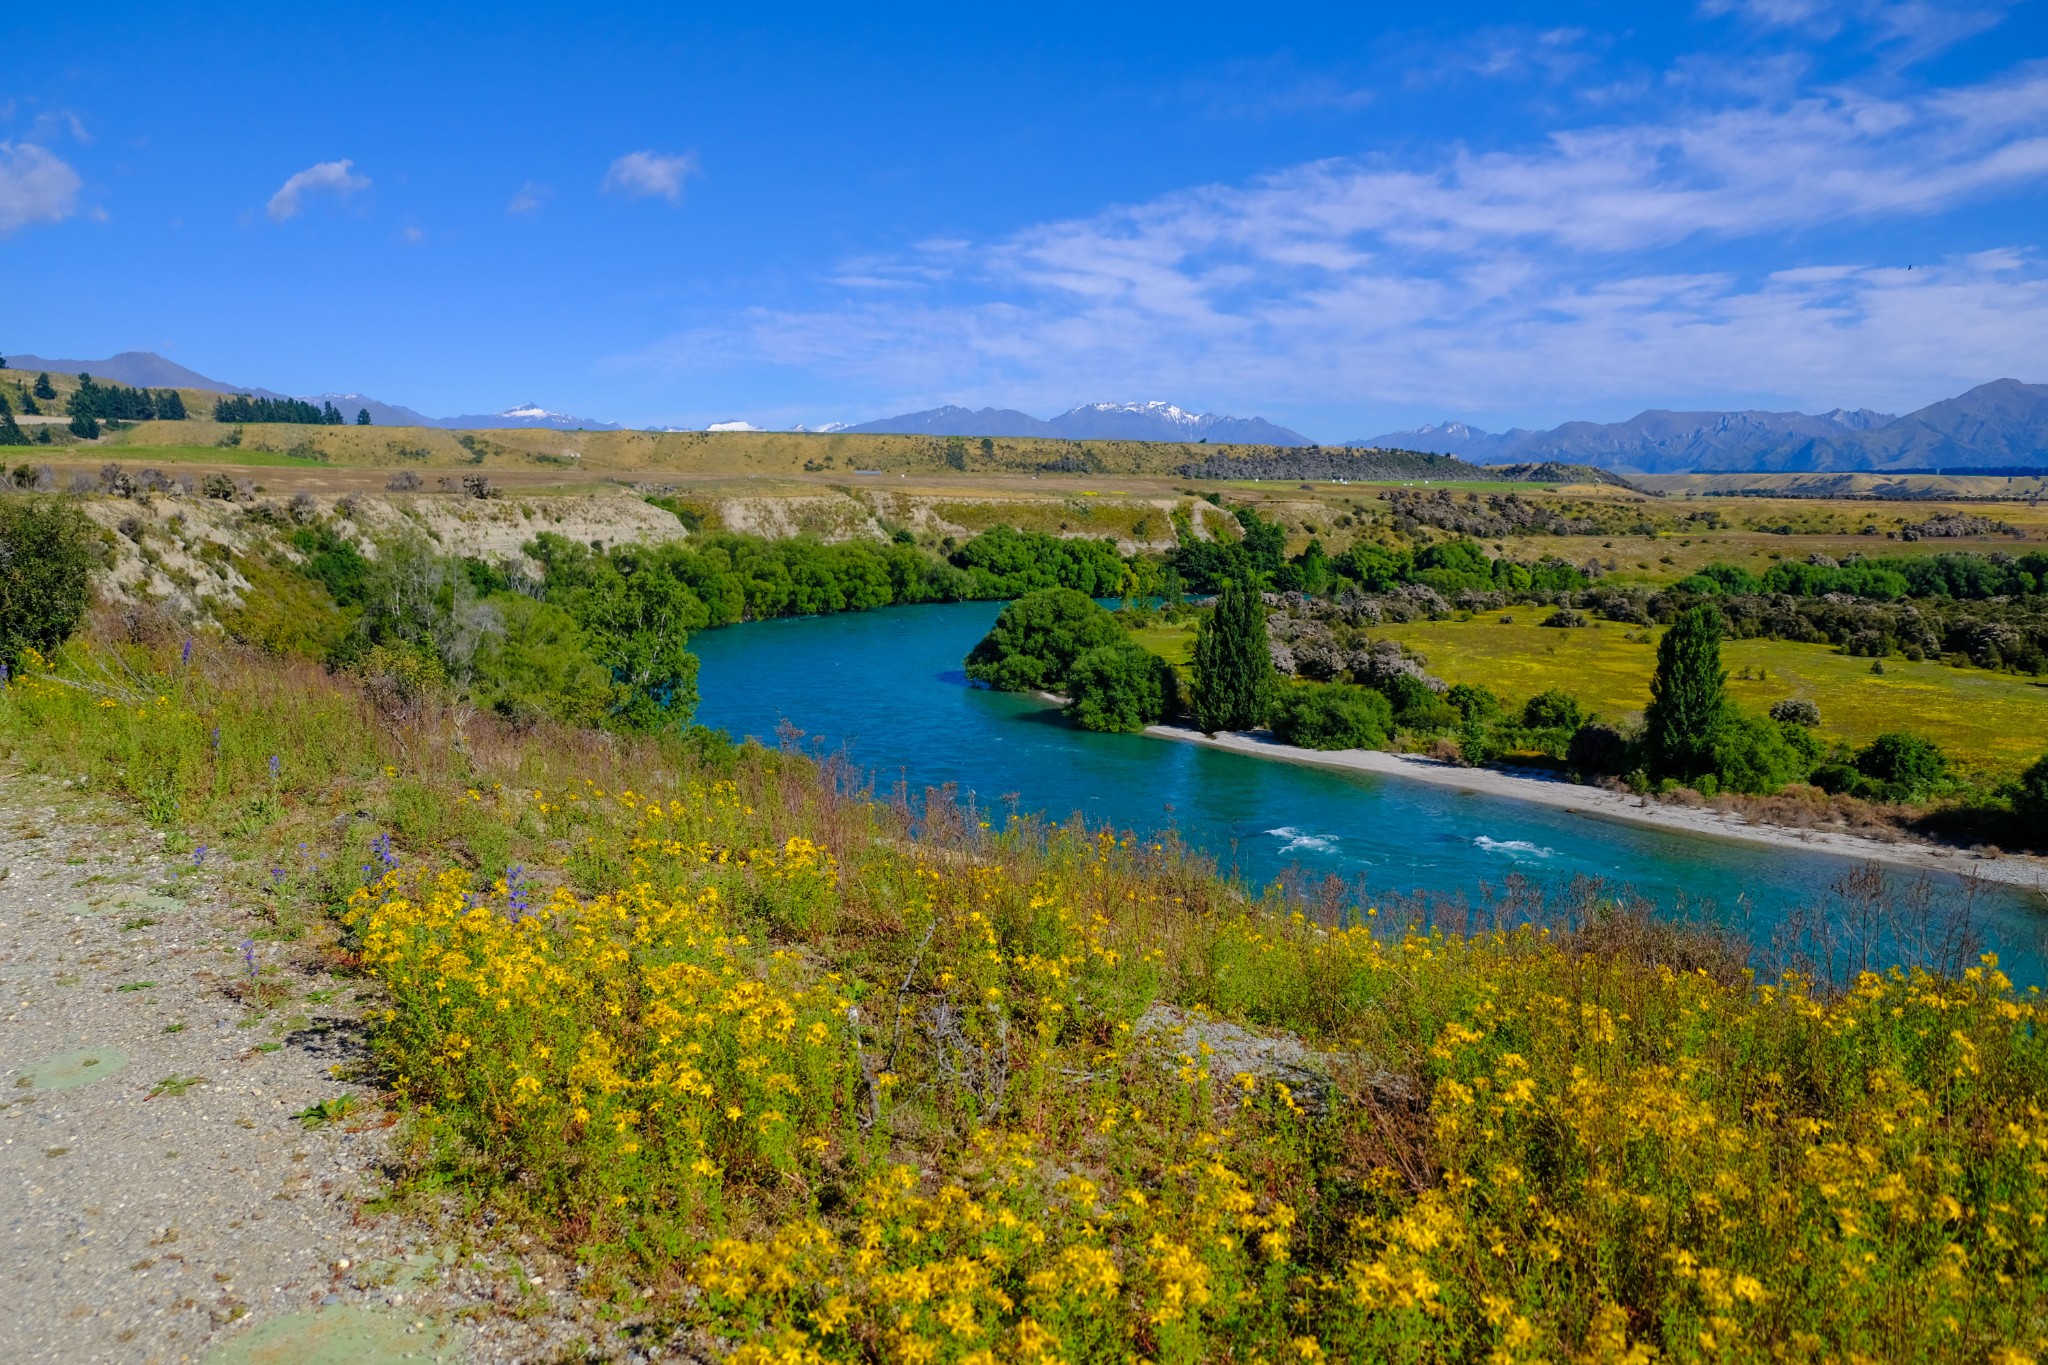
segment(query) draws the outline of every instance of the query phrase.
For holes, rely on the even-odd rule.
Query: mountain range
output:
[[[2048,469],[2048,386],[2004,378],[1901,416],[1861,409],[1812,414],[1764,411],[1646,411],[1622,423],[1568,422],[1548,430],[1518,428],[1493,433],[1453,421],[1344,442],[1342,446],[1438,453],[1489,464],[1550,462],[1589,465],[1624,473],[1829,472],[2007,468]],[[1121,440],[1299,447],[1316,443],[1262,418],[1190,413],[1168,402],[1088,402],[1045,420],[1015,409],[944,406],[856,424],[829,424],[812,431],[1081,440]],[[621,425],[560,413],[529,402],[498,413],[436,418],[357,393],[294,395],[316,403],[331,402],[348,417],[365,408],[376,425],[464,429],[521,428],[619,430]],[[92,374],[126,384],[286,398],[274,390],[219,382],[151,352],[127,351],[96,362],[10,355],[9,368]],[[752,430],[750,423],[715,423],[711,430]]]
[[[11,369],[73,374],[85,373],[135,387],[182,388],[276,399],[294,397],[317,404],[331,402],[351,421],[358,410],[367,410],[375,425],[465,429],[543,428],[561,430],[619,430],[620,425],[550,411],[531,401],[498,413],[435,418],[354,392],[290,395],[260,387],[236,385],[217,381],[152,352],[127,351],[99,360],[56,359],[23,354],[5,357]]]
[[[1080,405],[1045,421],[1019,410],[946,406],[848,426],[846,432],[979,437],[1034,437],[1287,446],[1307,446],[1314,443],[1299,434],[1256,417],[1242,418],[1218,414],[1191,414],[1169,403],[1155,401],[1143,403],[1100,402]]]
[[[2048,386],[2001,378],[1902,416],[1840,408],[1820,415],[1752,410],[1725,412],[1647,411],[1620,423],[1569,422],[1546,431],[1517,428],[1494,434],[1452,421],[1344,443],[1348,446],[1448,453],[1481,463],[1548,461],[1589,464],[1625,473],[1750,472],[1829,472],[2019,467],[2048,468]]]

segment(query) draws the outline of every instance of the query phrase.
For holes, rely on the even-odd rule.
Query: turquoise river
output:
[[[1000,604],[974,602],[761,622],[699,633],[701,723],[774,743],[783,722],[805,731],[804,747],[844,752],[885,794],[901,778],[913,793],[951,783],[1000,820],[1009,808],[1149,834],[1170,826],[1228,870],[1262,883],[1293,867],[1319,881],[1332,873],[1372,895],[1421,892],[1477,902],[1518,874],[1548,888],[1589,875],[1669,907],[1684,904],[1739,924],[1757,942],[1792,908],[1819,904],[1854,864],[1841,858],[1668,832],[1406,779],[1309,767],[1149,737],[1084,733],[1040,700],[973,687],[961,671],[963,657],[993,621]],[[1976,926],[2021,981],[2044,982],[2042,939],[2048,915],[2031,892],[1982,887],[1975,903]]]

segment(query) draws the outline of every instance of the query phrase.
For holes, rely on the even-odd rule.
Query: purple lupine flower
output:
[[[530,890],[522,864],[514,864],[508,870],[505,878],[508,892],[508,914],[512,922],[517,923],[529,914]]]
[[[279,777],[281,769],[281,761],[278,755],[274,754],[269,757],[268,766],[271,779],[275,781]]]
[[[284,880],[286,875],[285,870],[281,867],[272,867],[270,874],[273,885],[280,885]]]
[[[6,686],[9,680],[9,669],[5,660],[0,660],[0,686]]]
[[[193,641],[189,637],[184,640],[181,650],[181,665],[189,665],[193,649]]]
[[[193,851],[193,865],[195,869],[203,867],[208,851],[207,845],[200,844]]]
[[[212,729],[211,736],[211,746],[213,754],[218,756],[221,746],[221,729],[217,726]]]
[[[243,957],[250,980],[255,980],[257,976],[257,971],[255,943],[252,937],[244,940],[242,947]]]
[[[389,832],[381,832],[371,842],[371,848],[387,871],[396,869],[399,863],[394,851],[392,838]]]

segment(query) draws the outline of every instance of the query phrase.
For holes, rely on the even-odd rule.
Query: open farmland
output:
[[[1721,649],[1732,699],[1757,711],[1785,697],[1811,700],[1820,708],[1822,736],[1860,745],[1887,731],[1908,730],[1925,735],[1965,763],[1996,771],[2009,771],[2037,757],[2048,726],[2048,682],[1931,661],[1883,660],[1884,673],[1873,674],[1870,660],[1841,654],[1828,645],[1760,639],[1729,639]],[[1512,701],[1555,688],[1574,693],[1612,720],[1640,712],[1646,703],[1660,630],[1604,623],[1577,630],[1538,626],[1548,609],[1521,608],[1503,625],[1500,612],[1483,614],[1466,621],[1412,622],[1374,632],[1420,650],[1432,672],[1450,682],[1488,685]]]

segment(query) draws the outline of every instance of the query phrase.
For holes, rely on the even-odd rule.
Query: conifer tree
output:
[[[1713,741],[1726,709],[1725,684],[1727,674],[1720,661],[1722,626],[1718,609],[1708,603],[1683,612],[1659,642],[1656,669],[1651,684],[1651,701],[1645,712],[1647,749],[1654,774],[1689,780],[1713,771]]]
[[[1262,600],[1253,588],[1233,581],[1225,583],[1217,604],[1200,626],[1194,654],[1194,715],[1199,726],[1206,732],[1253,729],[1263,723],[1275,681]]]
[[[33,393],[36,398],[47,401],[56,398],[56,393],[48,373],[40,372],[34,385]]]
[[[96,439],[102,434],[97,420],[88,412],[78,412],[72,418],[68,428],[74,435],[87,440]]]
[[[372,425],[372,420],[366,408],[360,408],[355,419],[355,424],[359,426],[368,426]]]

